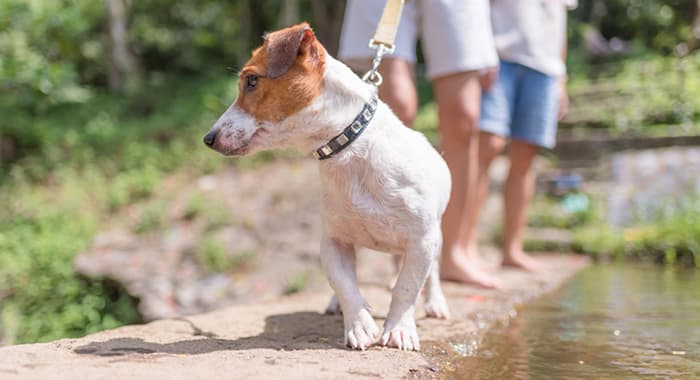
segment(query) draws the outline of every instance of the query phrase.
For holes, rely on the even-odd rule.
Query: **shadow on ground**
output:
[[[144,354],[163,353],[170,354],[191,355],[204,354],[216,351],[235,351],[265,348],[277,350],[343,349],[343,324],[342,317],[325,315],[315,312],[304,311],[284,314],[272,315],[265,319],[265,330],[260,334],[255,336],[243,337],[236,339],[224,339],[213,333],[201,330],[189,320],[182,318],[185,322],[189,323],[193,330],[192,335],[200,338],[196,338],[169,343],[157,343],[145,341],[139,338],[116,338],[101,342],[92,342],[74,349],[77,354],[101,356],[121,356],[135,353]]]

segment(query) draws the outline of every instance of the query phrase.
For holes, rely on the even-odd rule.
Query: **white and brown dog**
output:
[[[425,309],[429,317],[448,318],[448,308],[440,286],[437,261],[442,243],[440,222],[450,195],[450,174],[444,161],[423,135],[404,126],[386,105],[377,99],[376,87],[363,81],[346,66],[329,55],[307,24],[303,23],[268,34],[241,71],[237,99],[223,114],[204,138],[205,144],[225,155],[243,155],[266,149],[293,146],[303,152],[312,152],[320,162],[323,234],[321,244],[322,264],[337,298],[330,301],[329,310],[338,311],[338,301],[344,315],[345,343],[352,348],[365,349],[381,339],[382,344],[408,350],[419,350],[419,342],[414,317],[414,305],[427,277]],[[355,267],[355,252],[360,246],[404,256],[404,263],[392,292],[390,310],[381,335],[358,288]]]

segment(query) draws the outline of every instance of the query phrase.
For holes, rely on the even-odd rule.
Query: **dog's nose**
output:
[[[210,132],[206,134],[203,138],[203,143],[210,147],[213,146],[214,143],[216,138],[217,131],[210,131]]]

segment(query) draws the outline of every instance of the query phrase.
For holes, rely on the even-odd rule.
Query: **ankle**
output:
[[[523,249],[521,244],[508,244],[503,247],[504,260],[510,260],[516,258],[522,257],[525,253]]]

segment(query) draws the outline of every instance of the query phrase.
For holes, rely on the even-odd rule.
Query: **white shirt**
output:
[[[572,9],[576,7],[578,0],[491,0],[491,14],[495,43],[500,59],[518,63],[549,75],[556,76],[564,75],[566,71],[562,55],[566,40],[566,14],[567,8]]]

